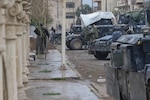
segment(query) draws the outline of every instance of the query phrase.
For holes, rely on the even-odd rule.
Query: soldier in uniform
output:
[[[49,37],[49,33],[47,29],[46,28],[45,29],[41,23],[38,27],[37,26],[34,32],[37,34],[37,38],[36,49],[36,54],[41,54],[39,53],[43,54],[44,53],[44,49],[48,48],[47,47],[47,40]]]

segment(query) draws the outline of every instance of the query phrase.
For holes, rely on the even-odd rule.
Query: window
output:
[[[75,6],[74,2],[67,2],[66,4],[66,8],[74,8]]]
[[[73,13],[66,13],[66,18],[69,19],[75,18],[75,13],[71,12]]]

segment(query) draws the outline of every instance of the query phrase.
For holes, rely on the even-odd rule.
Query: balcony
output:
[[[92,0],[95,2],[101,2],[103,0]]]
[[[143,1],[145,0],[136,0],[136,4],[143,4]]]

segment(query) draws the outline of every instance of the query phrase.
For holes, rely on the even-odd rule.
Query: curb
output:
[[[106,89],[105,91],[103,87],[105,86],[101,86],[97,84],[92,82],[89,87],[93,92],[96,96],[100,98],[100,100],[114,100],[106,93]]]
[[[66,65],[67,67],[72,69],[76,74],[79,79],[81,79],[82,76],[81,75],[78,71],[77,73],[77,70],[73,67],[71,66],[75,66],[68,60],[65,62],[68,62],[66,63],[70,65]]]

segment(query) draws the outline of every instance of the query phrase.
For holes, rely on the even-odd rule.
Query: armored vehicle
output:
[[[92,42],[90,43],[94,43],[88,46],[92,46],[87,48],[89,48],[92,49],[87,51],[93,53],[96,58],[99,59],[103,59],[107,57],[109,52],[110,52],[110,47],[112,40],[112,35],[107,35],[103,37],[95,40]]]
[[[126,26],[112,26],[114,27],[109,27],[109,35],[108,33],[104,36],[98,39],[96,39],[92,41],[88,44],[88,53],[90,54],[94,54],[95,58],[99,59],[97,60],[102,60],[106,58],[110,52],[111,51],[110,47],[112,42],[118,39],[121,35],[125,33],[124,28]]]
[[[83,43],[84,45],[83,36],[80,35],[82,34],[76,34],[72,33],[66,36],[66,46],[71,50],[78,50],[82,49]]]
[[[82,29],[81,25],[75,25],[71,26],[71,27],[70,31],[66,37],[66,45],[69,49],[74,50],[81,49],[83,44],[84,44],[83,39],[83,37],[81,35]]]
[[[80,26],[80,30],[78,31],[77,28],[73,28],[75,29],[71,32],[70,33],[66,38],[66,44],[69,49],[75,50],[82,49],[83,45],[86,45],[88,41],[89,41],[92,36],[91,35],[92,32],[91,31],[93,25],[95,25],[97,29],[98,35],[99,38],[105,35],[110,33],[110,30],[109,29],[113,27],[113,23],[114,23],[112,19],[115,18],[113,14],[110,12],[96,12],[94,13],[85,15],[81,15],[81,18],[83,22],[83,26],[84,26],[82,29],[81,25],[77,25],[75,26],[78,27]],[[75,33],[80,33],[78,34]],[[78,32],[76,32],[77,30]]]
[[[112,43],[111,46],[111,63],[105,64],[106,77],[107,93],[115,99],[113,100],[150,100],[150,15],[150,0],[145,0],[144,2],[145,12],[146,10],[147,25],[143,30],[143,34],[136,34],[122,35],[117,41]]]
[[[145,26],[144,13],[143,9],[139,9],[141,10],[136,11],[138,10],[134,11],[128,12],[119,16],[119,20],[117,25],[115,27],[115,25],[109,29],[110,34],[113,34],[113,37],[116,37],[112,39],[114,40],[112,41],[109,40],[111,39],[106,40],[102,41],[104,40],[99,39],[95,41],[92,41],[88,47],[88,53],[90,54],[94,54],[94,55],[97,59],[101,60],[106,58],[111,49],[107,49],[110,48],[111,44],[111,42],[112,42],[118,39],[121,35],[122,34],[132,34],[137,33],[135,34],[140,34],[143,27]],[[103,45],[105,44],[107,43],[107,45]],[[106,37],[105,35],[104,38]],[[101,41],[98,41],[99,40]]]

